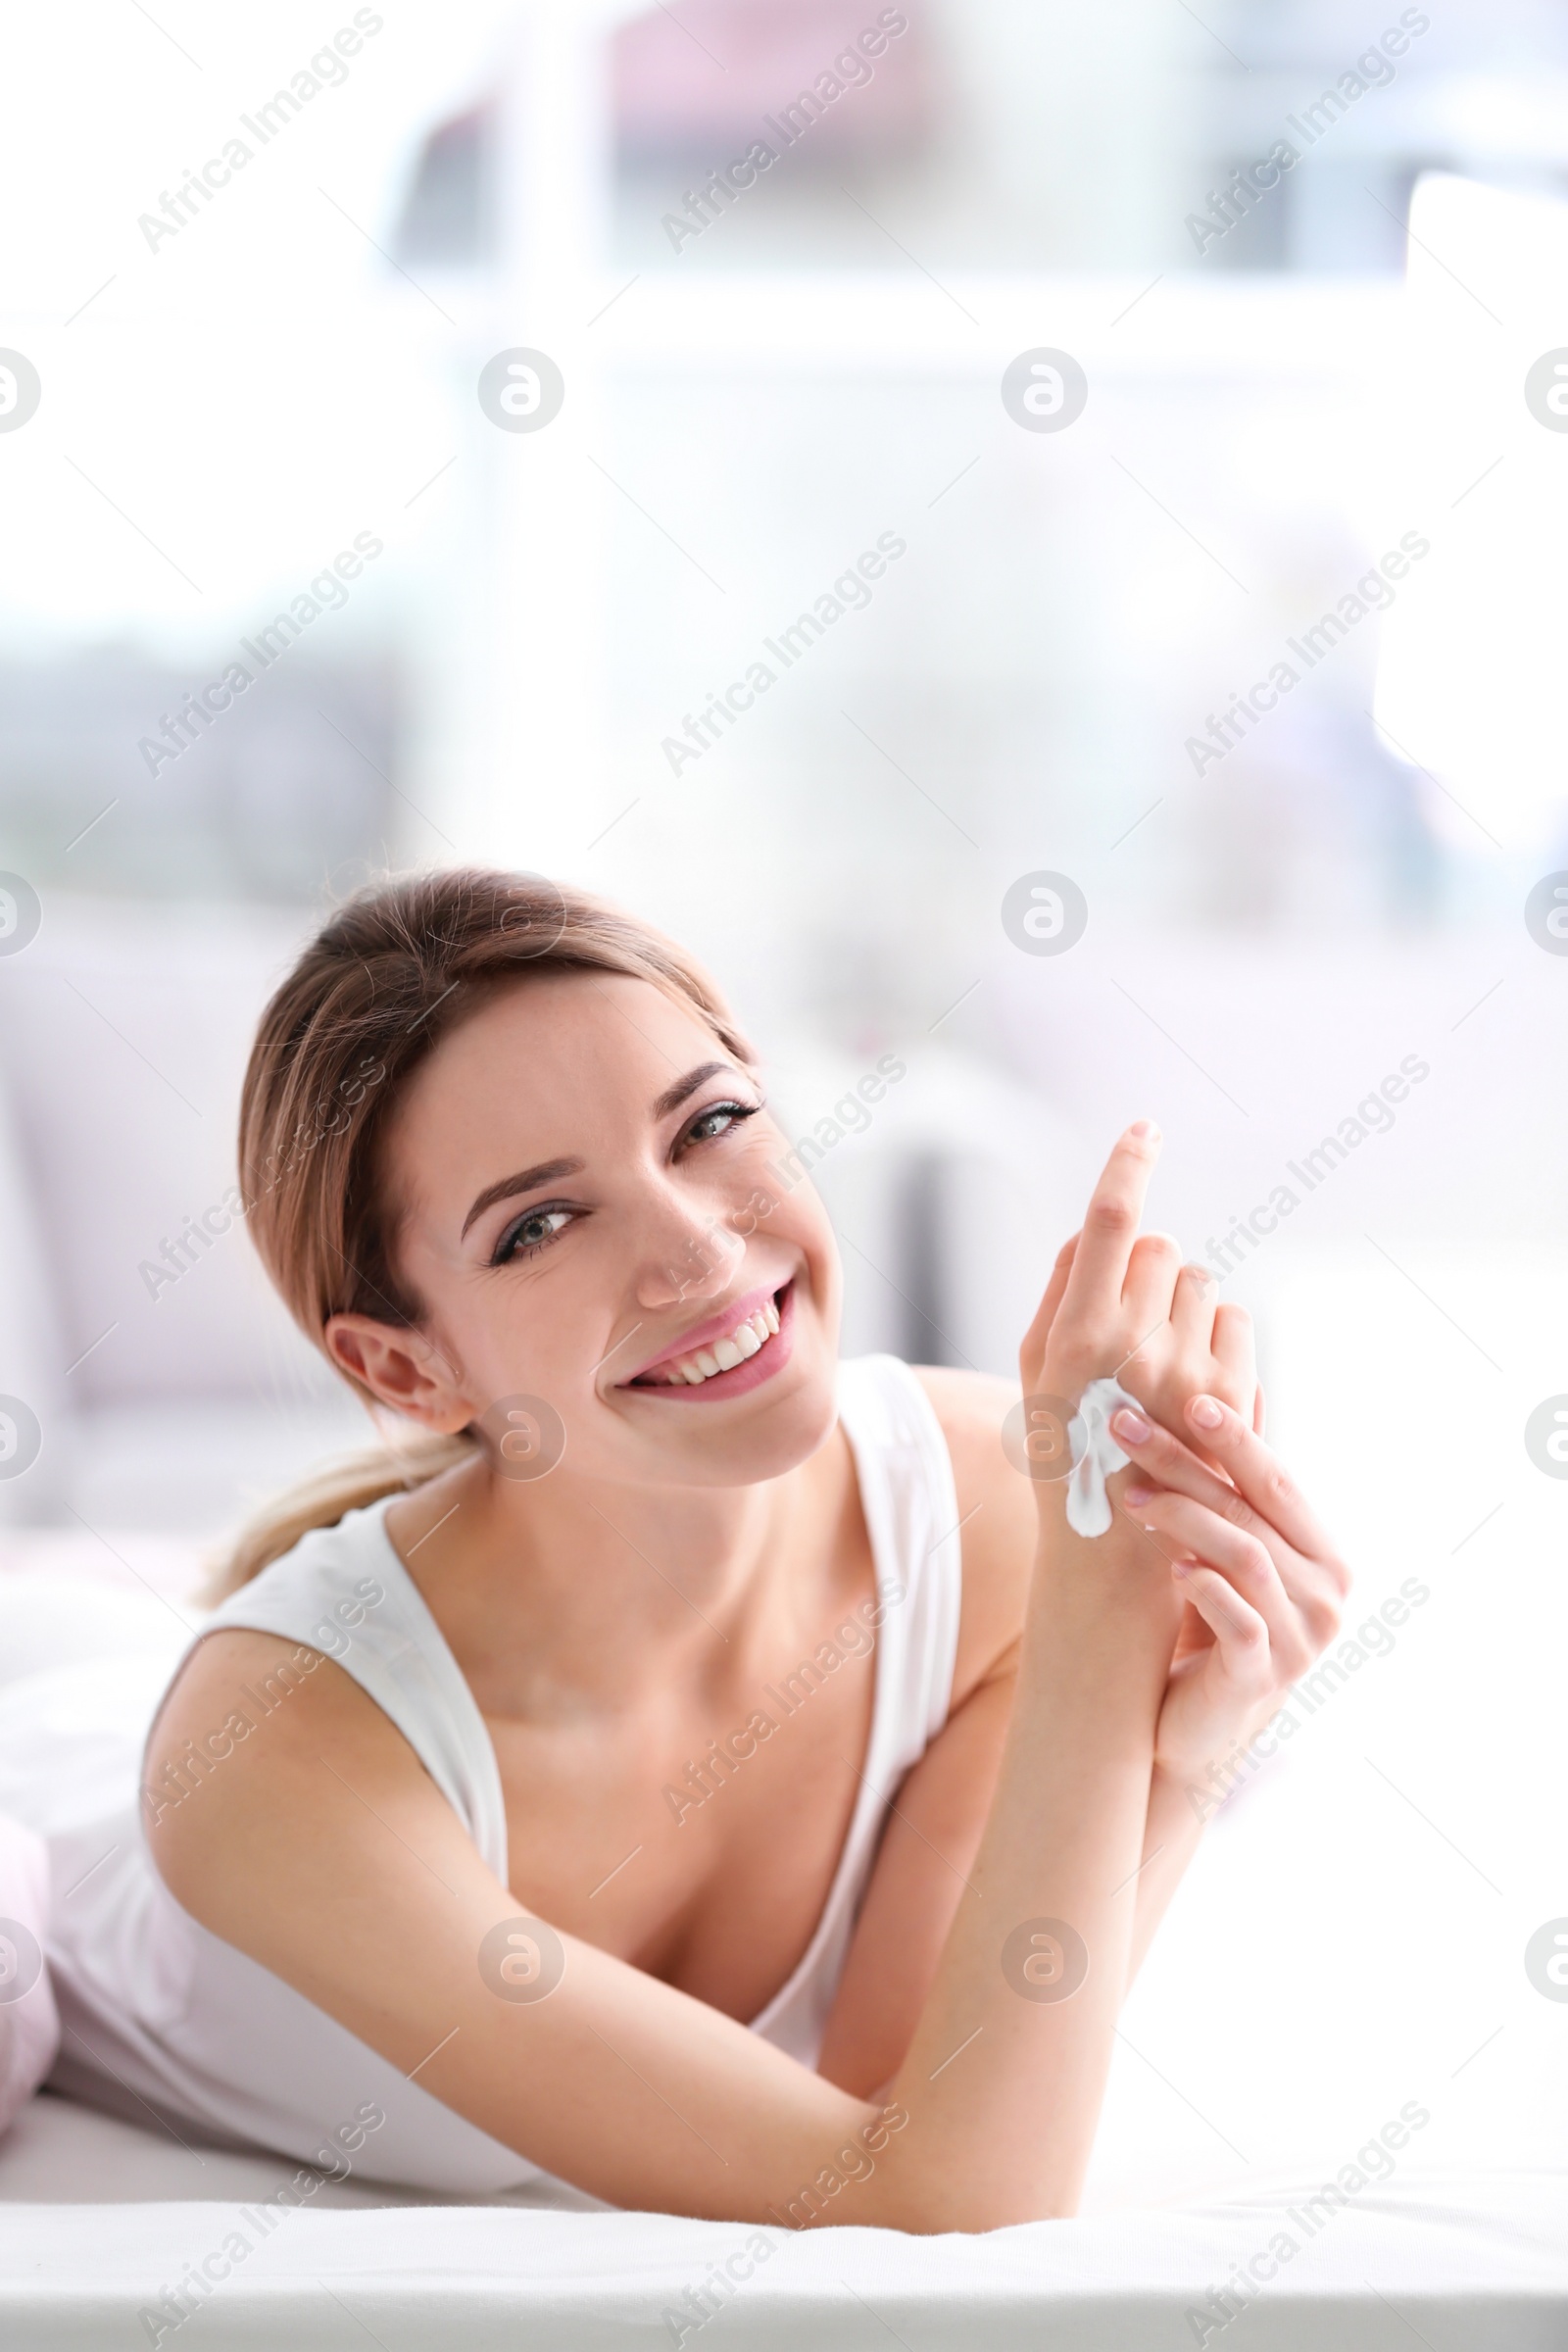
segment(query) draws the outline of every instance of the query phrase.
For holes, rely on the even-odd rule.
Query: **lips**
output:
[[[762,1289],[747,1294],[665,1348],[620,1387],[666,1401],[713,1400],[746,1393],[773,1376],[789,1359],[793,1334],[793,1281],[774,1293]]]

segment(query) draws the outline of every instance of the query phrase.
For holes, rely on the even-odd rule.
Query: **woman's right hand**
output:
[[[1121,1506],[1137,1526],[1171,1547],[1166,1556],[1193,1613],[1183,1621],[1155,1737],[1155,1767],[1194,1790],[1218,1763],[1246,1746],[1338,1632],[1351,1573],[1306,1501],[1246,1419],[1201,1395],[1187,1400],[1185,1442],[1143,1419],[1140,1435],[1128,1413],[1117,1414],[1112,1430],[1133,1460]]]

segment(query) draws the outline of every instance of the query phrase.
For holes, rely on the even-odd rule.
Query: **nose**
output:
[[[638,1303],[650,1309],[663,1309],[688,1301],[719,1297],[730,1287],[745,1253],[745,1242],[726,1220],[715,1214],[701,1215],[684,1209],[669,1218],[649,1241],[648,1253],[637,1284]]]

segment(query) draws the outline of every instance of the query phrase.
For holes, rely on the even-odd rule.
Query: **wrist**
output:
[[[1182,1790],[1200,1820],[1207,1821],[1241,1779],[1249,1778],[1262,1757],[1253,1753],[1253,1743],[1268,1725],[1278,1703],[1272,1701],[1225,1730],[1210,1730],[1198,1744],[1165,1746],[1156,1732],[1153,1760],[1155,1775]]]
[[[1088,1542],[1069,1533],[1061,1545],[1043,1543],[1037,1555],[1026,1618],[1022,1670],[1040,1683],[1056,1685],[1058,1706],[1070,1688],[1072,1709],[1147,1724],[1146,1774],[1152,1763],[1159,1713],[1169,1675],[1179,1615],[1149,1571],[1106,1539]]]
[[[1146,1605],[1162,1623],[1174,1623],[1180,1613],[1180,1596],[1173,1592],[1167,1558],[1148,1533],[1127,1513],[1113,1505],[1112,1525],[1102,1536],[1083,1537],[1067,1523],[1065,1484],[1054,1482],[1038,1490],[1038,1536],[1035,1558],[1036,1583],[1055,1581],[1062,1589],[1081,1591],[1087,1599],[1123,1609]]]

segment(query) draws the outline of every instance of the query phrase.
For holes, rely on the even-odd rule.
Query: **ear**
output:
[[[433,1344],[413,1328],[395,1325],[359,1313],[341,1313],[330,1317],[323,1331],[324,1346],[335,1363],[370,1391],[379,1401],[435,1433],[454,1434],[470,1425],[478,1409],[468,1396],[457,1368]]]

